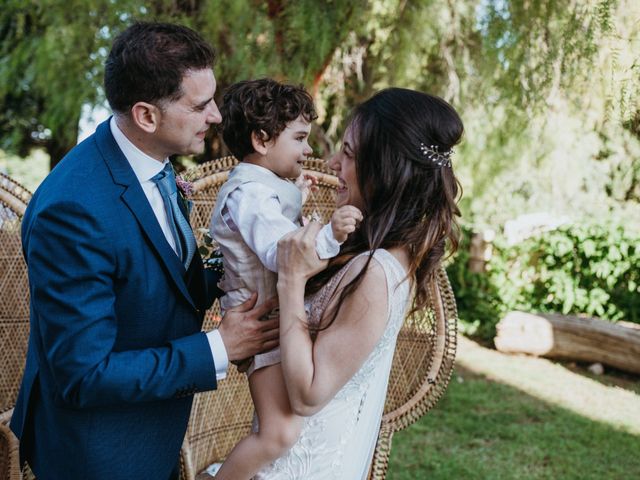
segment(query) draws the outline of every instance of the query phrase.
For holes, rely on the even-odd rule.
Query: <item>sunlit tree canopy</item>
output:
[[[313,134],[317,155],[327,156],[337,148],[350,108],[379,89],[393,85],[420,89],[443,96],[459,110],[467,128],[464,141],[457,150],[454,163],[465,190],[463,209],[467,220],[479,224],[499,224],[519,213],[545,210],[557,215],[602,214],[637,219],[640,199],[640,104],[639,100],[640,4],[633,0],[364,0],[347,1],[156,0],[148,3],[130,0],[5,0],[0,11],[0,149],[25,156],[34,145],[46,148],[54,165],[76,141],[82,109],[103,104],[102,77],[104,60],[114,36],[136,19],[174,21],[189,25],[203,34],[215,47],[219,56],[214,68],[220,91],[237,80],[267,76],[304,85],[314,94],[320,115]],[[202,161],[225,152],[220,141],[214,136]]]

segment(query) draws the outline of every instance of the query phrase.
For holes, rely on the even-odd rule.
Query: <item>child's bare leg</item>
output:
[[[246,437],[237,444],[226,459],[216,475],[216,480],[247,480],[251,478],[265,465],[285,454],[297,440],[302,424],[302,419],[291,411],[280,363],[256,370],[249,376],[249,386],[259,422],[259,431]]]

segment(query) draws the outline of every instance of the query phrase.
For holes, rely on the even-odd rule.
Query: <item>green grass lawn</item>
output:
[[[581,369],[568,367],[547,360],[529,357],[504,355],[461,338],[458,352],[457,367],[445,396],[433,410],[405,431],[398,432],[394,437],[388,478],[392,480],[430,479],[640,479],[640,382],[632,377],[604,375],[597,377],[584,374]]]

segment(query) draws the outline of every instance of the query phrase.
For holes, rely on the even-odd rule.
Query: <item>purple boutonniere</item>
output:
[[[187,212],[188,216],[190,215],[193,207],[193,203],[190,199],[194,192],[193,183],[184,179],[181,175],[175,175],[176,185],[179,192],[179,198]]]
[[[176,185],[178,189],[179,189],[183,196],[187,198],[193,195],[194,191],[193,183],[186,180],[180,175],[176,175]]]

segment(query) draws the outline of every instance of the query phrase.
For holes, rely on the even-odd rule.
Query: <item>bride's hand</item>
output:
[[[311,222],[302,228],[288,234],[279,240],[278,247],[277,261],[279,281],[284,279],[293,280],[301,280],[305,282],[314,275],[326,268],[328,261],[319,259],[316,250],[316,238],[323,225],[318,222]]]

